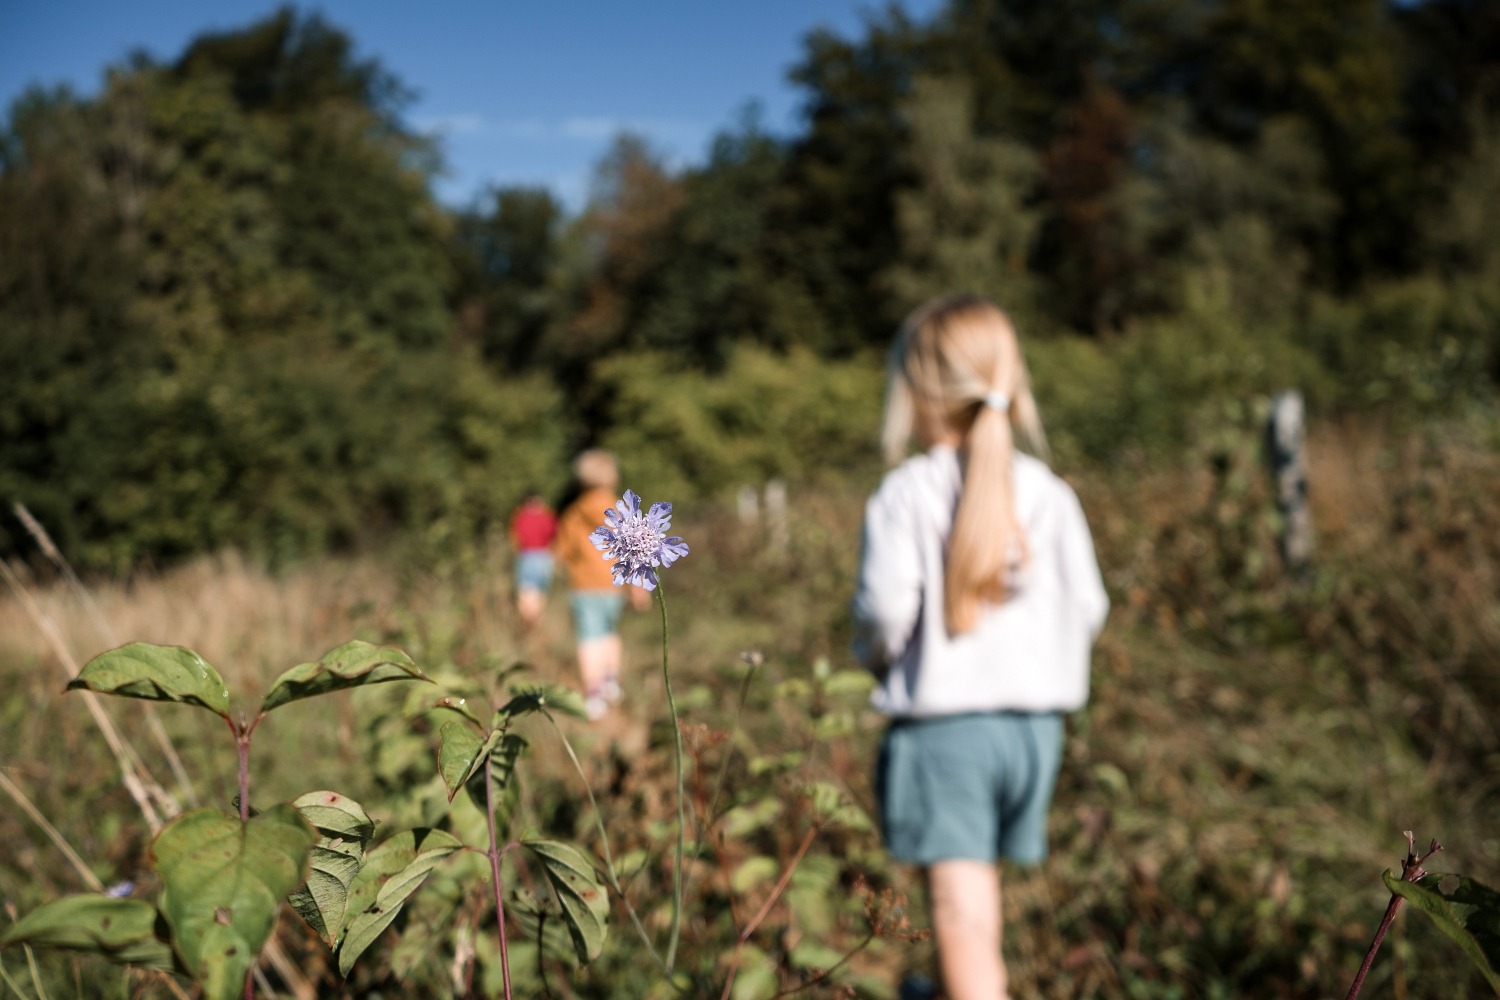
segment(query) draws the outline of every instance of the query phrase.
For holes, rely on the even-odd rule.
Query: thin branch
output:
[[[819,830],[819,826],[813,825],[809,829],[795,855],[785,868],[780,878],[755,916],[739,934],[731,961],[721,1000],[728,1000],[737,971],[743,948],[751,936],[766,917],[789,883],[796,869],[810,848]]]

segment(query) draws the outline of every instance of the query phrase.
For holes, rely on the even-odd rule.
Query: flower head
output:
[[[657,586],[656,566],[668,566],[688,553],[688,547],[680,537],[665,537],[670,528],[671,503],[662,502],[653,503],[646,514],[641,514],[641,498],[628,488],[619,502],[605,512],[606,524],[591,532],[590,539],[606,560],[613,560],[613,582],[617,587],[629,583],[638,585],[649,591]]]

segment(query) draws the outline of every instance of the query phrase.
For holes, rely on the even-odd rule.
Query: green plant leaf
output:
[[[375,824],[360,804],[334,791],[320,790],[306,793],[294,800],[292,804],[314,828],[331,838],[335,837],[359,843],[361,851],[373,839]]]
[[[359,686],[394,681],[429,680],[404,651],[392,646],[379,646],[360,640],[352,640],[324,654],[317,662],[299,664],[277,677],[259,709],[262,714],[296,700]]]
[[[226,685],[217,670],[196,653],[181,646],[165,646],[135,641],[92,658],[67,686],[67,690],[84,689],[106,694],[194,705],[205,708],[226,719],[230,718],[229,699]]]
[[[496,790],[496,813],[497,831],[508,827],[509,821],[519,803],[519,784],[514,780],[516,763],[530,744],[517,734],[505,733],[500,738],[497,745],[489,751],[491,778]],[[479,768],[466,782],[465,788],[476,807],[482,811],[486,808],[486,794],[483,769]]]
[[[292,803],[322,836],[310,853],[310,869],[306,883],[291,894],[289,901],[293,907],[332,949],[343,925],[351,885],[364,864],[366,849],[374,833],[374,823],[358,803],[331,790],[306,793]]]
[[[542,955],[549,959],[563,961],[576,968],[579,962],[578,952],[566,918],[549,892],[538,885],[541,897],[525,890],[516,891],[506,907],[507,917],[515,922],[519,930],[518,940],[522,939],[540,948]]]
[[[471,726],[455,720],[444,724],[440,730],[439,769],[448,790],[448,798],[450,802],[462,786],[482,767],[485,756],[502,735],[498,730],[485,736],[475,732]]]
[[[418,829],[403,832],[383,842],[367,854],[365,865],[356,877],[350,891],[344,929],[339,941],[338,954],[340,974],[347,976],[357,958],[371,945],[396,917],[407,900],[416,891],[438,863],[463,847],[462,841],[443,831],[434,829]]]
[[[456,712],[471,722],[476,727],[483,729],[483,722],[468,704],[468,698],[456,696],[444,696],[433,703],[433,708]]]
[[[1415,907],[1430,916],[1445,934],[1455,941],[1485,977],[1493,989],[1500,995],[1500,893],[1466,876],[1429,873],[1415,882],[1407,882],[1387,869],[1382,878],[1391,892],[1406,899]]]
[[[202,987],[205,998],[230,1000],[242,994],[245,977],[272,931],[279,902],[303,882],[308,855],[317,838],[313,828],[291,804],[278,804],[243,823],[213,808],[198,809],[178,817],[158,834],[150,847],[155,867],[162,881],[161,912],[171,926],[175,946],[188,972]]]
[[[21,945],[63,949],[99,955],[120,964],[166,969],[174,968],[172,949],[165,937],[166,927],[158,928],[159,913],[155,907],[145,900],[116,898],[93,893],[68,896],[46,903],[11,926],[0,938],[0,946]]]
[[[609,901],[604,887],[599,881],[593,865],[580,850],[563,842],[543,840],[523,840],[522,845],[536,856],[541,863],[561,906],[580,964],[586,964],[600,954],[605,938]]]
[[[739,956],[739,964],[730,996],[732,1000],[763,1000],[776,994],[779,986],[776,974],[776,961],[763,950],[753,945],[745,945]]]

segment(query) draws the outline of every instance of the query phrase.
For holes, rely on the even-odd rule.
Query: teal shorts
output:
[[[533,590],[545,592],[549,589],[553,573],[554,560],[550,550],[524,550],[517,554],[515,565],[517,589],[522,590]]]
[[[570,597],[570,605],[573,617],[577,642],[583,642],[607,637],[616,633],[625,602],[625,595],[620,589],[574,591]]]
[[[992,712],[893,721],[882,740],[875,778],[887,851],[898,861],[922,865],[945,860],[969,859],[993,862],[1000,858],[1029,865],[1045,860],[1047,852],[1046,820],[1061,758],[1064,725],[1059,713]]]

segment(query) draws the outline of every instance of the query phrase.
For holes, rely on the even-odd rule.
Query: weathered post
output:
[[[787,487],[783,480],[773,479],[766,483],[764,490],[764,499],[770,547],[776,553],[784,552],[789,542],[787,511],[788,505]]]
[[[746,485],[741,487],[737,495],[737,512],[740,525],[748,527],[758,522],[760,513],[758,493],[755,487],[751,485]]]
[[[1268,426],[1268,451],[1276,494],[1276,503],[1283,520],[1280,547],[1284,565],[1293,574],[1300,575],[1310,563],[1312,552],[1312,522],[1307,500],[1308,489],[1306,474],[1304,414],[1303,398],[1299,392],[1288,390],[1277,394],[1273,399]]]

